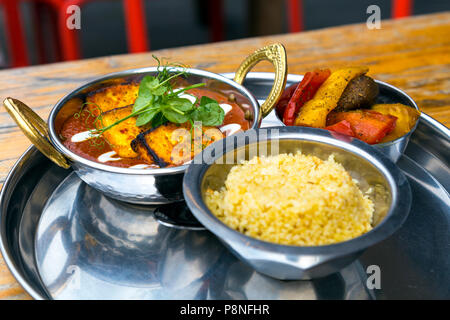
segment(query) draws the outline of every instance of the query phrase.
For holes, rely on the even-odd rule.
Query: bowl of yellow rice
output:
[[[411,201],[411,192],[407,179],[398,167],[378,150],[356,139],[351,139],[320,129],[292,127],[275,127],[275,128],[251,130],[231,136],[210,146],[195,158],[185,174],[183,185],[185,200],[193,214],[204,226],[218,237],[234,254],[260,272],[278,279],[309,279],[326,276],[339,270],[355,260],[364,250],[388,237],[400,227],[408,215]]]

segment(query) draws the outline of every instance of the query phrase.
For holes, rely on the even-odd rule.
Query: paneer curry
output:
[[[181,86],[177,80],[182,74],[161,73],[157,77],[146,76],[139,82],[121,83],[108,86],[89,93],[79,111],[67,118],[61,127],[60,136],[64,145],[74,153],[89,160],[113,166],[137,169],[170,167],[181,165],[190,161],[194,156],[211,143],[242,130],[247,130],[251,125],[250,117],[241,103],[237,101],[233,93],[215,88],[208,88],[202,84]]]

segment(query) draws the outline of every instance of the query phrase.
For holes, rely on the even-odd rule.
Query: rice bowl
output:
[[[374,205],[371,199],[361,191],[356,180],[354,180],[341,164],[335,161],[333,155],[324,160],[312,155],[306,155],[299,152],[293,154],[280,154],[275,156],[257,157],[232,167],[222,188],[218,190],[207,189],[204,195],[204,201],[213,214],[228,226],[248,236],[265,241],[286,245],[313,246],[330,244],[345,241],[359,236],[371,230],[374,210]]]

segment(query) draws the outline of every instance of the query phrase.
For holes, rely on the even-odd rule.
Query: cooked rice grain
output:
[[[328,160],[322,160],[315,156],[305,155],[299,152],[295,154],[283,154],[267,157],[256,157],[233,167],[227,176],[224,187],[220,191],[206,190],[205,201],[210,210],[222,221],[230,227],[251,237],[280,244],[305,246],[324,245],[344,241],[361,235],[372,229],[373,202],[362,193],[357,184],[346,170],[330,156]]]

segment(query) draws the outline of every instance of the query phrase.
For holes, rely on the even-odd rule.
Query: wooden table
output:
[[[104,74],[128,69],[155,65],[152,54],[199,68],[219,73],[235,71],[245,56],[260,47],[275,42],[282,42],[288,51],[289,73],[302,74],[314,68],[327,67],[334,68],[349,65],[366,65],[370,67],[370,74],[377,79],[393,84],[408,93],[417,103],[422,110],[449,127],[450,120],[450,12],[438,14],[419,16],[401,20],[382,22],[382,29],[370,30],[363,24],[351,25],[301,33],[248,39],[165,50],[150,53],[107,57],[0,71],[0,96],[2,100],[9,95],[25,102],[43,117],[47,117],[54,103],[64,95],[84,83]],[[14,163],[30,144],[2,107],[0,113],[0,184],[4,181],[8,172]],[[0,298],[13,299],[30,298],[15,280],[0,256]],[[254,71],[271,71],[271,65],[262,63]]]

